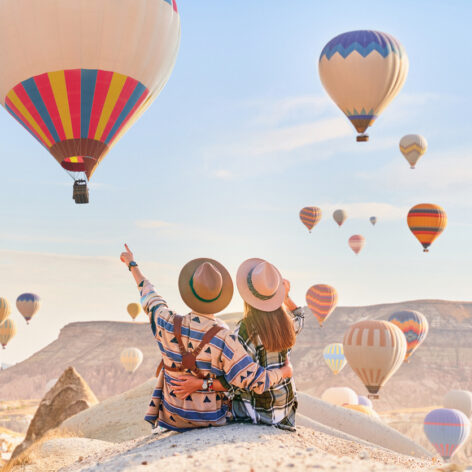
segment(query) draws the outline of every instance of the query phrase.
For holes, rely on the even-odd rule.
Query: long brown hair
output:
[[[267,312],[259,310],[244,302],[244,319],[246,323],[247,329],[250,336],[259,335],[264,348],[269,352],[278,352],[292,348],[296,340],[296,335],[292,320],[283,306],[274,311]]]

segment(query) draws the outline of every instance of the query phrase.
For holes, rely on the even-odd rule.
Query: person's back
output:
[[[286,367],[268,371],[258,365],[248,356],[233,333],[225,328],[218,330],[198,352],[196,359],[196,368],[191,373],[198,376],[207,382],[206,390],[199,390],[181,399],[175,394],[174,387],[182,375],[190,372],[184,367],[183,354],[197,350],[205,335],[213,326],[222,324],[211,314],[206,314],[201,312],[218,312],[226,307],[232,296],[232,284],[231,279],[225,268],[215,261],[209,260],[196,260],[189,263],[182,269],[179,279],[179,289],[184,302],[196,311],[182,317],[169,309],[163,298],[157,294],[153,286],[139,271],[131,253],[122,253],[122,260],[128,264],[139,287],[143,308],[150,318],[151,327],[162,355],[163,367],[158,377],[156,387],[145,419],[154,426],[158,425],[167,429],[183,431],[197,427],[225,425],[228,405],[224,395],[211,389],[212,379],[223,375],[227,381],[234,386],[255,391],[261,393],[282,380],[282,377],[291,375],[291,369]],[[180,327],[180,336],[176,336],[176,319]]]

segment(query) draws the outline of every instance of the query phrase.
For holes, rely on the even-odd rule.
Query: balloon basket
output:
[[[77,180],[74,182],[73,189],[73,198],[76,204],[88,204],[89,202],[89,193],[86,180]]]
[[[429,251],[429,249],[425,248],[424,247],[423,252],[428,253]]]
[[[375,400],[379,399],[379,394],[368,394],[368,398],[374,400]]]
[[[367,142],[369,140],[369,136],[364,134],[363,134],[356,136],[356,141],[359,142]]]

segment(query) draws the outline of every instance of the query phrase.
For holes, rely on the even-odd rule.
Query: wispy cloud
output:
[[[135,223],[138,228],[145,229],[154,229],[167,228],[172,226],[173,224],[172,223],[160,220],[140,220]]]

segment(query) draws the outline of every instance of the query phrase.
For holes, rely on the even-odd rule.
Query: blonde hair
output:
[[[264,347],[269,352],[278,352],[292,348],[296,340],[296,335],[291,316],[287,313],[286,309],[282,306],[276,310],[268,312],[257,309],[245,302],[244,307],[244,318],[248,333],[252,338],[255,334],[259,336]]]

